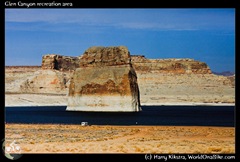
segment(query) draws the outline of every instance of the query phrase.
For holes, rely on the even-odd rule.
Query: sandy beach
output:
[[[5,127],[6,147],[14,140],[21,148],[21,153],[169,153],[235,153],[235,127],[211,127],[189,126],[107,126],[101,126],[93,125],[89,126],[73,125],[66,125],[34,124],[6,124]]]

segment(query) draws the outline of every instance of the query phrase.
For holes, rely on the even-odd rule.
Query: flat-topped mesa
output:
[[[132,57],[131,55],[132,63],[132,64],[134,68],[137,72],[149,72],[153,71],[161,73],[183,74],[210,74],[212,73],[210,69],[206,63],[198,61],[194,61],[196,60],[185,58],[187,59],[147,59],[142,55],[133,55]]]
[[[44,70],[48,69],[52,69],[64,71],[74,70],[79,67],[79,63],[80,59],[81,58],[77,57],[64,56],[56,54],[47,54],[42,57],[42,69]]]
[[[69,89],[69,93],[67,110],[72,111],[85,111],[128,112],[135,112],[141,110],[140,105],[140,101],[139,90],[137,80],[137,76],[134,69],[132,68],[130,56],[129,52],[127,48],[123,46],[117,47],[92,47],[85,51],[80,60],[80,67],[76,69],[71,79]]]

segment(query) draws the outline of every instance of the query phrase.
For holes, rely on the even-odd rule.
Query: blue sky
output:
[[[5,65],[41,65],[41,59],[44,54],[58,54],[70,56],[78,56],[84,53],[85,50],[92,46],[117,46],[122,45],[127,46],[131,54],[139,54],[144,55],[148,58],[190,58],[207,63],[213,71],[219,72],[224,71],[235,71],[235,9],[228,8],[220,9],[213,8],[201,9],[145,9],[140,9],[5,9]]]

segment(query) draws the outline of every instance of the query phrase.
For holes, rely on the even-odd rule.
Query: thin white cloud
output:
[[[110,16],[106,14],[101,14],[96,13],[98,12],[96,9],[96,12],[91,12],[91,10],[75,9],[77,10],[61,9],[6,9],[5,16],[5,21],[8,22],[37,22],[58,23],[101,23],[106,23],[106,19],[107,20],[112,16]]]
[[[6,9],[5,16],[5,21],[8,23],[43,23],[50,24],[49,26],[45,25],[45,28],[41,30],[50,30],[53,25],[51,24],[56,24],[62,29],[64,29],[59,26],[66,24],[97,27],[109,27],[130,29],[149,30],[196,30],[212,28],[228,28],[235,25],[233,24],[228,24],[229,18],[235,19],[231,14],[217,13],[206,11],[199,12],[197,9],[195,14],[194,10],[189,10],[157,9],[153,10],[149,9],[148,10],[140,9]],[[36,25],[35,27],[31,27],[37,29]],[[16,27],[15,30],[19,30]],[[221,15],[226,15],[224,17]],[[28,28],[31,28],[29,25]]]
[[[168,24],[151,22],[149,23],[134,22],[131,22],[127,23],[121,23],[117,26],[124,28],[139,29],[143,29],[160,30],[198,30],[198,28],[193,26],[194,25],[177,24]]]

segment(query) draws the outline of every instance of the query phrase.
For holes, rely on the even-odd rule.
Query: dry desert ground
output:
[[[169,153],[167,154],[176,153],[235,153],[235,127],[213,127],[191,126],[101,126],[93,125],[89,126],[73,125],[62,125],[40,124],[6,124],[5,127],[6,147],[14,140],[21,148],[21,153]]]

